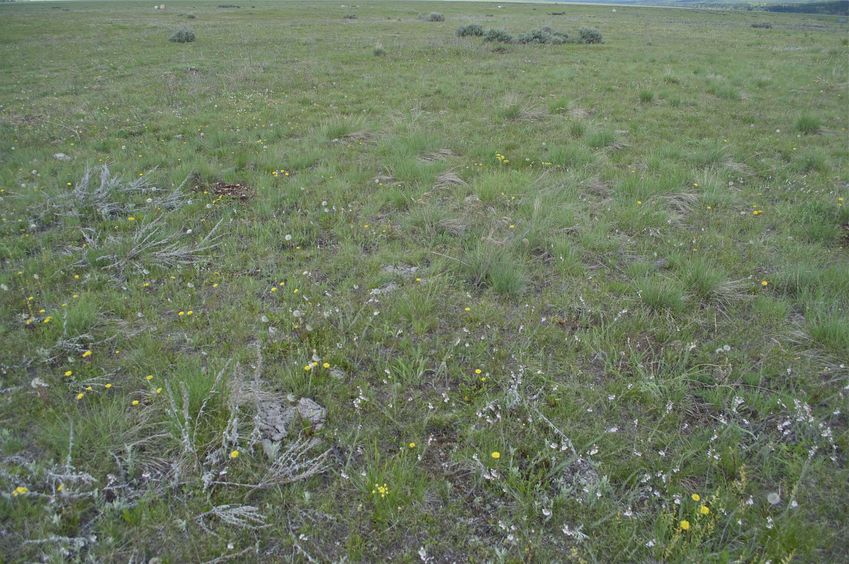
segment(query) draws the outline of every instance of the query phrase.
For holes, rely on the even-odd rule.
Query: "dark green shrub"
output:
[[[427,21],[434,22],[441,22],[445,20],[444,15],[440,13],[432,12],[426,18]]]
[[[484,41],[488,42],[511,43],[513,39],[512,35],[503,30],[489,29],[484,35]]]
[[[466,37],[468,36],[479,37],[484,35],[484,30],[480,25],[474,24],[469,24],[471,25],[462,26],[457,30],[456,35],[460,37]]]
[[[760,22],[762,23],[755,23],[751,24],[752,29],[753,28],[768,29],[772,29],[772,24],[764,22]]]
[[[590,44],[599,44],[603,42],[602,36],[599,30],[590,28],[581,28],[579,31],[579,43]]]
[[[196,38],[194,33],[191,30],[183,28],[173,33],[169,39],[169,41],[173,42],[182,43],[187,43],[195,41]]]
[[[545,27],[522,34],[517,37],[517,42],[521,44],[562,44],[567,42],[568,38],[567,34],[553,31],[549,28]]]

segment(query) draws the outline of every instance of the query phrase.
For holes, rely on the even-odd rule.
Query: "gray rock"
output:
[[[410,266],[402,264],[398,265],[387,265],[383,266],[382,271],[387,274],[395,275],[400,276],[404,278],[412,278],[416,273],[419,267]]]
[[[378,296],[383,295],[390,293],[398,288],[397,284],[393,283],[390,283],[382,287],[373,289],[370,291],[370,295],[374,296]]]
[[[255,419],[257,427],[264,436],[272,441],[280,441],[288,435],[290,425],[294,419],[296,412],[293,408],[276,403],[266,402],[259,406]]]
[[[297,405],[297,409],[300,416],[310,422],[316,429],[320,429],[322,427],[327,415],[327,410],[310,398],[301,398]]]
[[[326,420],[327,410],[315,401],[309,398],[300,398],[294,406],[272,401],[265,401],[257,406],[257,413],[255,417],[255,422],[265,441],[272,443],[276,443],[287,437],[292,432],[296,430],[292,427],[297,417],[307,420],[315,429],[320,429]]]

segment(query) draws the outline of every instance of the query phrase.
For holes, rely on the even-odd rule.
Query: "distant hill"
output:
[[[775,12],[802,13],[831,14],[844,16],[849,15],[849,0],[838,0],[826,2],[812,2],[788,4],[769,5],[763,8],[767,11]]]
[[[760,0],[756,2],[750,2],[730,0],[553,0],[554,2],[569,3],[575,2],[591,4],[636,5],[668,6],[740,9],[753,11],[760,10],[774,12],[823,14],[840,15],[844,16],[849,15],[849,0],[836,0],[823,2],[815,0],[800,0],[796,2],[788,2],[784,0]]]

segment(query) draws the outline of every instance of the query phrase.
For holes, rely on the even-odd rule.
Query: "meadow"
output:
[[[168,2],[164,12],[147,3],[68,2],[0,4],[0,560],[178,562],[272,561],[797,562],[845,561],[849,374],[849,42],[845,17],[578,5],[421,2],[252,2]],[[546,26],[571,38],[564,44],[517,44],[455,33],[469,24],[518,36]],[[601,44],[573,43],[583,27],[600,31]],[[196,35],[191,43],[168,41],[183,27]]]

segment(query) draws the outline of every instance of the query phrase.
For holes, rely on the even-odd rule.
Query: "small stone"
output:
[[[402,264],[398,265],[387,265],[383,266],[382,271],[387,274],[396,275],[400,276],[404,278],[412,278],[416,273],[419,267],[410,266]]]
[[[310,398],[301,398],[298,403],[297,408],[299,415],[310,422],[314,426],[318,429],[322,426],[324,421],[326,418],[327,410]]]
[[[370,295],[374,296],[378,296],[390,293],[398,288],[398,285],[394,283],[390,283],[382,287],[373,289],[370,291]]]

